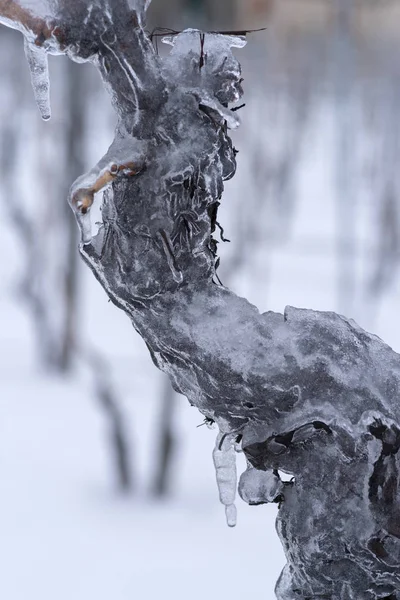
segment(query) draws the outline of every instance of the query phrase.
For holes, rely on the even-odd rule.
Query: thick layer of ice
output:
[[[198,30],[188,29],[179,35],[163,38],[163,42],[172,46],[172,50],[168,58],[164,61],[163,68],[167,80],[171,83],[185,88],[187,93],[195,96],[201,106],[210,109],[222,122],[226,122],[229,128],[235,129],[241,124],[238,115],[229,110],[228,105],[237,102],[243,94],[241,83],[241,66],[231,51],[232,47],[242,48],[246,43],[243,38],[216,34],[205,34]],[[219,77],[222,73],[224,77]]]
[[[241,475],[238,488],[239,494],[243,501],[251,505],[255,505],[275,502],[282,493],[284,486],[277,473],[271,470],[264,471],[255,469],[249,463],[247,470]]]

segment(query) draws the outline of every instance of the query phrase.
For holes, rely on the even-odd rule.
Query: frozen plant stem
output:
[[[239,439],[249,467],[240,482],[240,496],[252,504],[275,501],[279,506],[278,529],[288,561],[275,590],[279,600],[311,599],[370,600],[399,598],[400,582],[400,428],[399,423],[400,357],[380,340],[360,329],[354,322],[336,314],[286,308],[285,314],[263,313],[215,282],[216,242],[212,239],[225,180],[235,175],[235,156],[228,130],[239,125],[238,114],[228,108],[241,97],[241,71],[230,48],[244,46],[241,38],[187,31],[166,41],[173,46],[167,59],[157,56],[144,30],[144,1],[124,0],[59,1],[57,14],[35,16],[25,11],[26,22],[11,18],[11,24],[48,52],[64,52],[77,61],[94,61],[111,93],[119,118],[115,138],[107,154],[91,172],[73,184],[70,199],[83,235],[82,256],[114,303],[126,312],[147,345],[156,366],[168,374],[175,389],[188,397],[207,419],[216,422],[221,433],[215,455],[220,491],[230,524],[234,524],[234,470],[231,441]],[[104,189],[101,229],[92,239],[89,210],[97,192]],[[24,13],[16,1],[0,0],[0,16],[10,25],[10,13]],[[294,475],[290,482],[280,481],[279,470]]]

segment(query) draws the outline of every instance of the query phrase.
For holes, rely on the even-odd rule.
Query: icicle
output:
[[[227,521],[228,527],[236,527],[237,515],[236,507],[234,503],[236,495],[237,483],[236,458],[234,446],[234,436],[220,433],[217,435],[216,445],[213,452],[213,459],[216,472],[216,476],[220,499],[220,501],[225,507]]]
[[[50,94],[50,83],[49,76],[48,59],[46,51],[25,39],[25,53],[31,74],[32,83],[35,99],[43,120],[47,121],[51,117]]]

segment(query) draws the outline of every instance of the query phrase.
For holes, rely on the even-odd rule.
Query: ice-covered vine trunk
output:
[[[220,428],[213,457],[229,524],[235,524],[234,494],[236,483],[234,448],[240,443],[249,464],[239,483],[239,494],[250,504],[276,502],[279,506],[278,531],[286,552],[287,564],[275,590],[280,600],[310,599],[369,600],[400,598],[400,420],[399,415],[400,357],[379,339],[362,331],[356,324],[339,315],[287,308],[285,314],[263,313],[215,282],[216,243],[213,237],[224,181],[235,174],[235,153],[227,130],[238,125],[236,113],[227,107],[241,97],[240,69],[230,47],[243,45],[240,39],[188,31],[170,41],[174,46],[167,60],[158,58],[143,30],[144,2],[128,3],[123,0],[94,0],[88,3],[74,0],[43,21],[26,17],[23,32],[42,49],[67,52],[73,59],[95,61],[112,92],[119,119],[115,140],[107,154],[92,171],[73,184],[70,199],[83,235],[82,255],[115,304],[124,310],[146,342],[156,365],[170,376],[173,386]],[[105,188],[102,226],[92,239],[90,209],[95,194]],[[21,3],[0,0],[0,17],[9,24],[21,19]],[[294,475],[291,482],[282,482],[279,470]],[[37,67],[43,85],[43,54]]]

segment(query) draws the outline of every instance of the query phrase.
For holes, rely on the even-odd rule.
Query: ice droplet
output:
[[[236,495],[237,482],[236,458],[234,444],[235,436],[219,433],[216,440],[216,444],[213,453],[213,459],[216,472],[216,476],[219,493],[220,501],[226,507],[225,509],[228,527],[232,527],[236,526],[236,507],[234,503]]]
[[[257,470],[248,464],[247,469],[241,476],[238,489],[239,494],[243,501],[251,505],[257,505],[275,502],[282,492],[284,486],[278,474],[271,470],[263,471]]]
[[[24,45],[26,58],[30,69],[32,85],[35,99],[43,120],[48,121],[51,117],[50,94],[50,86],[48,62],[48,57],[46,51],[25,39]]]

